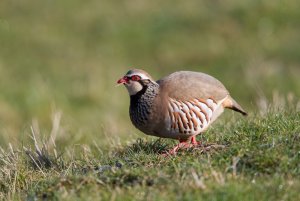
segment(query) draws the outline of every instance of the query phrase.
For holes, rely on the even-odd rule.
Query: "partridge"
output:
[[[181,71],[175,72],[157,81],[154,80],[148,73],[143,70],[135,69],[128,71],[122,78],[117,81],[118,84],[124,84],[127,89],[130,96],[130,105],[129,112],[131,121],[135,127],[146,134],[164,138],[178,139],[180,143],[168,152],[175,155],[179,148],[184,147],[197,146],[200,142],[196,142],[196,136],[206,130],[219,116],[224,110],[224,108],[228,108],[247,116],[247,114],[237,102],[232,98],[227,90],[222,83],[215,78],[204,73],[187,71]]]

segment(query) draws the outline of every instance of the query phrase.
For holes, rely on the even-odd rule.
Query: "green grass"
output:
[[[288,111],[269,112],[267,116],[251,115],[246,119],[233,120],[209,130],[202,138],[203,145],[207,146],[212,142],[225,146],[221,148],[213,147],[209,149],[202,147],[180,151],[177,156],[165,157],[160,154],[175,145],[168,140],[150,138],[140,139],[126,146],[112,147],[106,150],[94,145],[81,145],[68,148],[63,153],[46,142],[42,145],[37,141],[36,148],[10,149],[1,152],[1,176],[0,185],[2,197],[7,196],[11,199],[36,199],[93,200],[97,199],[132,200],[222,200],[296,200],[300,199],[298,191],[300,187],[300,167],[299,163],[300,155],[300,112]]]
[[[300,200],[298,190],[300,186],[299,165],[300,51],[299,2],[295,0],[277,1],[236,0],[220,1],[202,0],[176,1],[172,0],[158,1],[101,1],[97,0],[81,1],[76,0],[46,1],[31,0],[25,1],[10,0],[0,2],[0,198],[6,200],[34,200],[38,198],[65,200],[133,200]],[[175,145],[175,141],[145,136],[133,127],[128,116],[129,97],[125,88],[115,88],[116,80],[132,67],[144,68],[156,79],[178,70],[201,71],[212,75],[222,81],[236,100],[250,115],[246,119],[228,111],[200,138],[205,144],[216,143],[226,147],[207,150],[202,148],[183,151],[175,157],[161,158],[161,152]]]

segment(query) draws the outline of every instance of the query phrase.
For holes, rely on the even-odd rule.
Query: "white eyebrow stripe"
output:
[[[126,76],[130,77],[134,75],[137,75],[141,77],[141,79],[151,79],[144,74],[140,73],[133,73],[131,74],[126,75]]]

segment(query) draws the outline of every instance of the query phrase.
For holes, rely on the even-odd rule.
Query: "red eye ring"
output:
[[[137,75],[134,75],[129,78],[133,81],[138,81],[142,78],[141,77]]]

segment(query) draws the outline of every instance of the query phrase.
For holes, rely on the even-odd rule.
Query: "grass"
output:
[[[202,147],[180,151],[176,157],[165,157],[160,154],[175,144],[170,140],[150,138],[140,139],[126,146],[112,147],[106,150],[94,145],[81,145],[77,147],[67,148],[63,153],[55,147],[55,142],[38,142],[36,134],[33,130],[33,144],[31,148],[25,147],[16,149],[12,147],[1,151],[1,177],[0,184],[2,198],[35,200],[36,199],[92,200],[96,199],[131,200],[164,200],[169,199],[184,200],[300,200],[298,192],[300,185],[299,175],[300,171],[299,161],[300,153],[300,113],[293,111],[279,111],[275,112],[269,112],[266,116],[252,115],[246,119],[232,120],[226,124],[221,124],[210,130],[202,137],[203,144],[208,145],[211,141],[225,147],[206,149]]]
[[[297,0],[276,1],[236,0],[220,1],[202,0],[176,1],[172,0],[158,1],[101,1],[97,0],[81,1],[19,1],[1,1],[0,13],[0,198],[4,200],[34,200],[38,199],[53,200],[168,200],[299,200],[299,139],[300,55],[299,4]],[[246,119],[227,111],[205,135],[198,137],[205,144],[216,143],[225,147],[207,149],[201,148],[182,151],[176,157],[162,158],[160,154],[175,145],[174,141],[145,136],[131,126],[128,114],[129,97],[125,89],[115,87],[115,81],[132,67],[144,68],[156,79],[178,70],[201,71],[212,75],[222,81],[236,100],[250,115]]]

